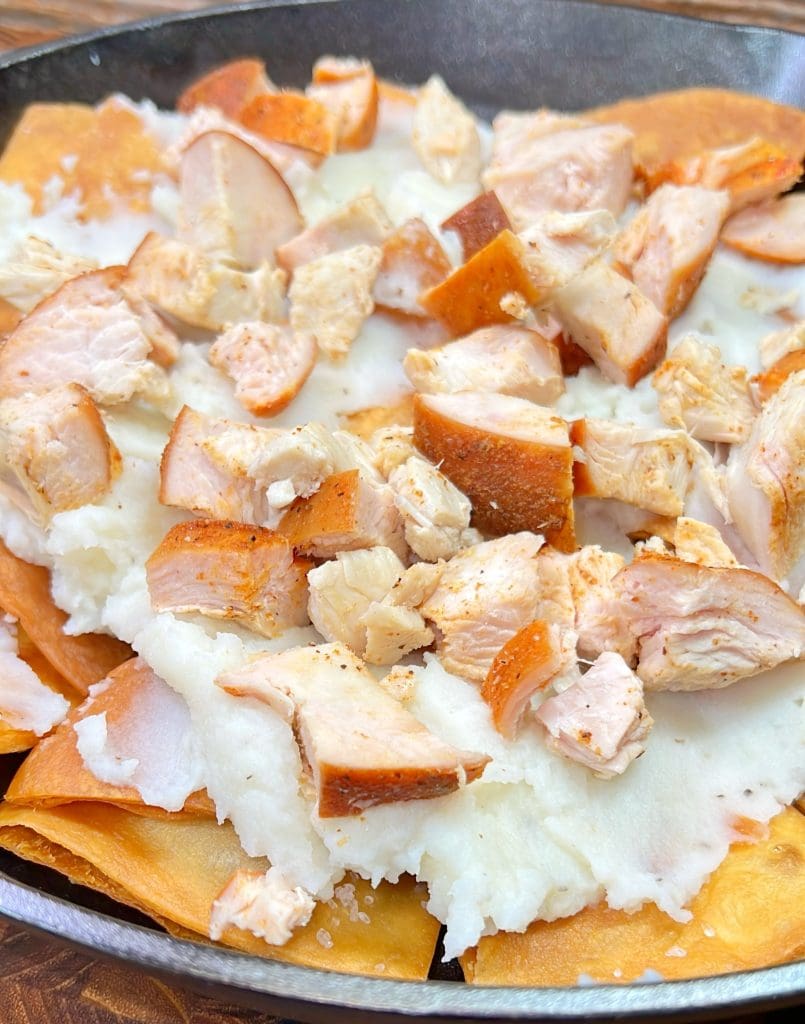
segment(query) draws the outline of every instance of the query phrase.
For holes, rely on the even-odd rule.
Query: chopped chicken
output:
[[[8,302],[23,314],[29,313],[33,308],[71,278],[98,268],[95,261],[57,249],[49,242],[33,235],[29,235],[19,242],[7,260],[0,265],[0,298]]]
[[[565,389],[560,360],[556,346],[533,330],[513,324],[488,326],[441,347],[425,349],[409,349],[403,361],[403,369],[416,390],[427,393],[453,393],[463,391],[488,391],[523,398],[539,404],[549,405],[556,401]]]
[[[413,147],[428,172],[435,178],[446,185],[462,182],[476,182],[481,170],[481,145],[475,119],[463,104],[452,94],[439,76],[434,75],[419,90],[414,114],[412,140]]]
[[[271,945],[282,946],[288,941],[296,928],[308,923],[315,907],[315,901],[307,891],[300,887],[292,887],[278,869],[272,866],[265,874],[238,868],[212,904],[209,928],[210,939],[219,941],[227,928],[233,927],[248,931]]]
[[[616,269],[634,281],[643,294],[652,301],[659,311],[671,319],[677,317],[689,303],[705,272],[717,243],[720,229],[727,215],[729,204],[729,193],[695,186],[678,186],[666,184],[655,191],[619,236],[613,250]]]
[[[682,560],[710,567],[737,567],[739,563],[715,526],[688,517],[680,516],[676,521],[672,539],[676,556]]]
[[[590,769],[600,778],[609,779],[624,772],[631,762],[645,752],[645,742],[654,722],[645,706],[642,683],[618,654],[605,651],[579,680],[560,693],[547,699],[535,714],[547,731],[546,742],[557,753]]]
[[[316,340],[320,350],[331,359],[339,359],[347,354],[352,343],[357,337],[365,320],[374,310],[372,291],[382,258],[382,252],[379,247],[362,244],[326,255],[297,268],[289,290],[291,326],[299,333],[311,333]]]
[[[463,261],[467,261],[496,237],[502,230],[511,230],[512,226],[506,213],[498,198],[494,192],[484,192],[459,209],[441,224],[442,231],[453,231],[461,241]]]
[[[440,243],[421,219],[413,218],[404,223],[387,237],[383,243],[382,260],[374,288],[374,299],[377,305],[395,312],[418,317],[428,316],[427,311],[418,302],[420,294],[440,283],[451,271],[451,265]]]
[[[554,306],[556,314],[574,342],[590,355],[604,376],[616,383],[631,387],[655,367],[665,353],[667,334],[667,319],[633,282],[629,282],[603,261],[596,260],[554,295]]]
[[[800,348],[783,356],[775,363],[762,373],[752,378],[750,382],[759,402],[763,404],[776,394],[784,382],[793,374],[805,369],[805,348]]]
[[[541,537],[531,533],[521,532],[484,542],[463,550],[446,563],[437,587],[420,607],[421,614],[436,627],[437,653],[445,669],[477,682],[484,680],[498,651],[524,626],[535,619],[539,600],[539,570],[537,556],[543,542]]]
[[[209,362],[229,375],[235,381],[235,396],[247,410],[258,416],[273,416],[283,410],[297,395],[309,376],[315,364],[317,352],[316,342],[311,335],[294,332],[288,325],[279,325],[256,322],[236,324],[216,339],[209,352]]]
[[[760,343],[760,350],[761,364],[764,369],[770,369],[786,355],[790,353],[805,350],[805,320],[801,320],[789,327],[765,336]]]
[[[239,670],[222,675],[216,683],[229,693],[263,700],[289,722],[294,722],[317,791],[319,817],[354,816],[377,804],[444,796],[479,777],[490,758],[484,755],[459,750],[437,738],[377,683],[364,664],[341,644],[294,648],[281,653],[258,656]]]
[[[337,137],[337,120],[329,108],[318,100],[298,92],[289,90],[280,92],[263,93],[252,98],[240,111],[238,119],[247,129],[269,140],[306,150],[318,157],[327,156],[335,152]]]
[[[523,627],[503,646],[494,659],[481,688],[481,696],[490,707],[495,728],[506,738],[513,738],[532,697],[547,688],[557,676],[577,669],[574,635],[558,626],[538,619]]]
[[[472,507],[469,500],[434,466],[419,456],[413,456],[389,473],[388,482],[394,493],[394,502],[403,521],[406,543],[418,557],[429,562],[450,558],[463,548],[479,542],[482,538],[478,531],[469,528]]]
[[[85,388],[77,384],[63,384],[44,394],[5,399],[0,402],[0,451],[3,463],[30,502],[36,519],[46,523],[56,513],[94,503],[107,493],[121,466],[120,454],[110,440],[97,407]]]
[[[805,405],[805,369],[787,378],[777,393],[765,403],[745,444],[732,449],[726,472],[727,491],[731,516],[742,538],[762,570],[781,581],[802,557],[805,544]]]
[[[294,196],[282,176],[263,155],[233,134],[216,130],[201,135],[186,148],[181,158],[178,239],[217,262],[229,263],[246,270],[257,269],[265,261],[274,263],[276,248],[299,233],[303,225]]]
[[[0,723],[16,730],[32,732],[37,736],[42,736],[63,720],[70,708],[68,701],[61,695],[43,683],[31,667],[18,656],[18,646],[16,622],[0,612]]]
[[[616,220],[608,210],[596,210],[566,213],[552,211],[539,214],[518,236],[525,246],[525,263],[542,302],[557,289],[562,287],[585,268],[609,246],[617,230]]]
[[[157,611],[188,612],[195,611],[212,618],[238,621],[264,636],[276,636],[289,627],[307,625],[307,572],[312,566],[311,562],[298,558],[285,538],[257,526],[218,520],[192,520],[173,526],[146,562],[147,580],[153,608]]]
[[[325,56],[316,61],[313,68],[312,83],[307,87],[306,94],[324,105],[330,112],[335,120],[338,151],[360,150],[370,145],[375,134],[378,111],[378,85],[371,63],[353,58],[340,58]]]
[[[244,272],[212,259],[178,240],[165,238],[151,231],[144,239],[129,261],[126,283],[161,311],[188,325],[214,331],[221,331],[231,324],[247,320],[282,321],[284,314],[285,273],[265,262],[253,271]]]
[[[773,262],[798,264],[805,262],[805,197],[800,193],[792,193],[777,199],[747,208],[736,214],[727,222],[721,235],[721,240],[727,245],[751,257]]]
[[[430,645],[434,640],[434,632],[427,625],[423,616],[417,609],[435,590],[443,571],[443,563],[434,564],[416,563],[408,568],[382,601],[372,603],[363,616],[362,622],[366,629],[366,645],[365,658],[369,663],[381,665],[393,664],[412,651]]]
[[[768,577],[747,569],[705,567],[667,556],[643,554],[622,570],[614,580],[620,611],[638,642],[638,665],[636,670],[648,690],[691,690],[721,688],[743,677],[753,675],[805,654],[805,612]]]
[[[728,367],[722,362],[719,347],[700,342],[694,335],[686,335],[653,374],[652,385],[657,393],[660,414],[667,426],[684,428],[694,439],[734,444],[743,442],[751,431],[757,412],[750,396],[746,370],[742,367]]]
[[[697,448],[684,431],[654,430],[612,420],[588,418],[574,422],[571,427],[571,439],[575,447],[577,458],[574,468],[575,495],[601,498],[613,498],[663,516],[677,516],[682,514]]]
[[[115,404],[128,401],[135,393],[150,398],[165,397],[167,384],[163,371],[148,359],[151,344],[139,320],[120,292],[123,268],[111,267],[81,275],[68,281],[20,322],[0,348],[0,396],[18,396],[28,393],[41,394],[65,383],[76,383],[85,387],[93,399],[100,404]]]
[[[606,209],[616,217],[623,212],[632,188],[632,132],[620,125],[593,125],[577,118],[540,111],[532,114],[501,113],[495,118],[492,160],[482,178],[484,186],[495,191],[516,230],[527,229],[538,214],[550,211],[569,212]]]
[[[386,479],[393,470],[407,461],[410,457],[418,454],[413,442],[413,428],[401,426],[380,427],[372,436],[370,443],[375,455],[375,460],[379,470]]]
[[[164,369],[169,369],[177,360],[181,351],[181,343],[176,333],[167,323],[135,289],[124,284],[120,289],[129,306],[139,320],[141,327],[151,346],[150,358]]]
[[[248,473],[249,464],[255,453],[273,439],[276,432],[223,419],[208,418],[185,405],[175,420],[168,443],[162,455],[160,470],[161,477],[159,499],[162,504],[187,509],[205,517],[249,523],[262,524],[266,519],[268,512],[265,492]]]
[[[297,499],[280,520],[278,530],[302,553],[318,558],[331,558],[339,552],[381,545],[389,547],[403,559],[407,554],[402,522],[394,503],[393,491],[386,485],[378,486],[357,468],[329,476],[311,497]]]
[[[256,59],[248,58],[229,62],[214,69],[191,83],[177,99],[176,108],[181,114],[189,114],[199,107],[213,107],[236,120],[246,103],[256,96],[275,91],[275,87],[267,76],[263,62]]]
[[[392,223],[371,190],[367,190],[337,208],[317,222],[279,247],[277,251],[277,262],[290,276],[300,267],[333,253],[351,249],[358,245],[381,246],[393,229]]]

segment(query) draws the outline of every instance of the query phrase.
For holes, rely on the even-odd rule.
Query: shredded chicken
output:
[[[19,242],[7,260],[0,265],[0,297],[24,314],[31,312],[36,305],[72,278],[98,268],[95,261],[58,249],[49,242],[34,235],[29,235]]]
[[[438,180],[448,185],[456,182],[477,181],[481,168],[481,155],[480,140],[474,117],[460,101],[450,92],[442,79],[434,74],[419,91],[414,115],[412,141],[414,148],[428,172]]]
[[[534,218],[527,228],[518,234],[525,247],[525,260],[529,273],[542,301],[550,297],[553,292],[566,284],[610,246],[617,229],[615,218],[605,208],[587,211],[564,213],[553,211],[543,213]]]
[[[307,924],[315,907],[315,901],[309,893],[300,887],[292,887],[276,867],[272,867],[264,874],[238,868],[212,904],[209,928],[210,939],[219,941],[227,928],[233,927],[248,931],[271,945],[280,946],[288,942],[296,928]]]

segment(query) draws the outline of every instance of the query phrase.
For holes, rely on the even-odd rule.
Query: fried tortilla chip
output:
[[[144,817],[104,804],[77,803],[57,808],[31,808],[4,804],[0,809],[0,846],[22,857],[62,872],[76,883],[89,886],[150,915],[171,932],[206,941],[211,904],[237,869],[266,871],[269,863],[245,855],[231,826],[208,819],[181,815],[160,819]],[[394,886],[384,882],[376,889],[356,877],[348,876],[332,901],[318,905],[309,923],[281,947],[273,947],[246,932],[230,927],[224,934],[223,943],[245,951],[306,966],[345,972],[413,980],[426,978],[439,932],[439,923],[422,907],[426,890],[406,877]]]
[[[131,648],[114,637],[99,634],[67,635],[62,630],[68,616],[55,605],[50,592],[50,578],[47,569],[30,564],[16,557],[0,541],[0,608],[18,619],[31,641],[50,664],[79,695],[86,695],[89,686],[102,679],[114,668],[131,657]]]
[[[692,920],[685,924],[677,923],[651,903],[632,915],[599,904],[571,917],[550,922],[536,922],[523,934],[504,933],[484,938],[460,959],[467,981],[477,985],[513,985],[546,986],[576,985],[581,975],[602,983],[629,983],[651,968],[667,979],[682,979],[757,968],[798,959],[805,954],[805,816],[789,807],[770,822],[768,835],[753,843],[736,843],[691,904]]]

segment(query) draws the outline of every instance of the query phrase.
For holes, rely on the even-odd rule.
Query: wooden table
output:
[[[292,1024],[256,1011],[241,1010],[167,985],[122,966],[111,966],[0,921],[0,1024],[209,1024]],[[6,0],[0,7],[0,51],[99,27],[175,11],[185,11],[213,6],[205,0]],[[761,24],[805,33],[805,0],[598,0],[603,3],[616,3],[736,23]],[[744,1019],[744,1024],[793,1022],[796,1011]]]

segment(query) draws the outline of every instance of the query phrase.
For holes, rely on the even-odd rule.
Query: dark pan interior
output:
[[[255,55],[265,58],[272,78],[282,85],[304,85],[313,61],[323,53],[369,56],[380,74],[402,82],[419,82],[435,71],[481,114],[490,116],[503,106],[525,109],[542,105],[571,110],[635,95],[694,85],[715,85],[743,90],[797,106],[805,106],[805,37],[770,30],[739,28],[569,0],[319,0],[285,3],[268,1],[149,22],[0,57],[0,142],[6,138],[25,105],[38,100],[98,101],[114,90],[169,106],[183,87],[207,68],[236,56]],[[476,990],[444,980],[418,985],[345,977],[265,962],[215,949],[199,949],[142,927],[144,919],[49,872],[0,853],[0,912],[106,955],[117,956],[235,1001],[308,1020],[435,1020],[655,1018],[659,1015],[697,1019],[730,1016],[805,1002],[805,964],[693,982],[591,989],[539,990]],[[442,967],[438,977],[455,977]]]

